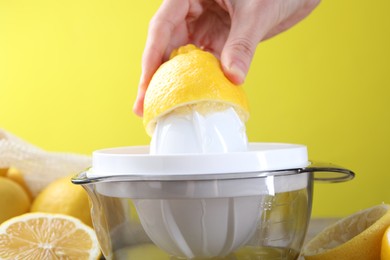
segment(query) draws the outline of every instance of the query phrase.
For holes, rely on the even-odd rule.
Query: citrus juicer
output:
[[[294,259],[300,250],[306,230],[311,211],[313,171],[326,171],[340,173],[337,177],[332,176],[324,177],[333,181],[342,181],[353,177],[353,172],[337,167],[315,168],[308,160],[307,149],[304,145],[273,143],[248,143],[244,124],[236,112],[232,107],[201,114],[194,106],[185,106],[159,118],[149,147],[129,147],[105,149],[94,152],[92,167],[84,173],[73,179],[74,183],[82,184],[88,192],[92,202],[92,219],[99,238],[103,253],[108,258],[120,258],[124,252],[131,252],[124,259],[137,260],[131,253],[146,244],[152,244],[174,259],[210,259],[214,257],[229,259],[235,259],[235,255],[250,250],[256,259],[265,254],[276,254],[276,259]]]
[[[354,174],[349,170],[329,165],[317,166],[309,162],[306,146],[301,145],[277,143],[249,143],[247,151],[222,153],[150,154],[149,147],[123,147],[94,151],[92,167],[72,179],[73,183],[82,185],[87,191],[92,203],[92,219],[104,255],[107,259],[118,258],[123,250],[132,250],[149,244],[159,248],[173,259],[210,259],[214,257],[225,257],[231,259],[244,253],[253,259],[269,254],[278,259],[296,259],[302,246],[311,212],[313,179],[336,182],[352,179]],[[126,259],[135,260],[129,252]],[[313,174],[314,172],[327,173],[320,175]]]

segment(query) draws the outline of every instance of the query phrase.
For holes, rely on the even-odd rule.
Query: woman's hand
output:
[[[203,49],[211,52],[221,60],[222,68],[227,78],[235,84],[240,84],[244,82],[246,76],[257,45],[261,41],[271,37],[291,27],[305,17],[319,4],[320,0],[165,0],[150,22],[146,44],[142,59],[142,72],[137,95],[133,110],[137,115],[142,116],[143,112],[143,103],[145,92],[154,73],[163,62],[167,60],[172,50],[183,45],[191,43]]]

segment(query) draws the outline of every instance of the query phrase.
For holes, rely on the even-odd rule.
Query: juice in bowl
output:
[[[150,146],[109,148],[93,152],[93,167],[73,178],[74,183],[83,185],[91,198],[93,223],[104,255],[107,259],[178,259],[298,259],[310,218],[313,181],[318,178],[312,172],[334,172],[328,176],[324,174],[318,179],[336,182],[350,179],[355,175],[349,170],[328,165],[317,166],[309,162],[306,145],[275,143],[248,143],[245,127],[245,123],[249,116],[248,103],[242,87],[234,85],[224,76],[218,60],[211,54],[188,44],[174,52],[170,60],[161,66],[152,79],[145,96],[144,115],[144,127],[152,139]]]

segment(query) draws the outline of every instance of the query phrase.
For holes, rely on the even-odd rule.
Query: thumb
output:
[[[234,38],[229,36],[229,38],[225,45],[223,49],[221,54],[221,58],[222,68],[226,77],[233,83],[239,85],[244,82],[248,72],[255,50],[257,43],[253,43],[247,38],[243,38],[242,36],[234,37]]]
[[[253,14],[254,10],[250,10],[251,6],[247,5],[245,6],[235,6],[237,7],[231,19],[231,28],[227,39],[221,53],[221,60],[222,68],[227,78],[233,83],[238,85],[243,83],[246,77],[258,43],[259,43],[266,32],[264,26],[261,26],[261,19],[258,19],[258,14]],[[248,17],[248,13],[252,15],[252,17]]]

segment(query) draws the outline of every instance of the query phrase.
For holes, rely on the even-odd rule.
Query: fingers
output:
[[[291,27],[309,14],[318,4],[321,0],[215,0],[229,15],[231,19],[230,24],[231,26],[230,31],[221,53],[220,57],[223,71],[227,77],[235,84],[242,84],[245,79],[258,43],[262,40],[279,33]],[[165,0],[150,23],[146,45],[142,60],[142,73],[138,89],[138,93],[133,110],[137,115],[142,116],[143,112],[143,102],[146,90],[153,75],[172,49],[184,44],[188,42],[188,33],[186,25],[186,19],[195,21],[202,12],[201,2],[186,0]]]
[[[260,41],[273,36],[293,26],[305,17],[319,4],[320,0],[248,0],[244,1],[237,0],[223,1],[232,5],[229,10],[232,21],[232,25],[230,33],[221,55],[221,62],[225,74],[234,84],[242,84],[246,76],[257,45]]]
[[[153,75],[162,63],[164,59],[170,51],[170,41],[173,34],[176,30],[182,26],[188,11],[189,6],[187,1],[179,0],[165,0],[150,22],[149,27],[146,44],[142,59],[142,72],[138,88],[137,96],[133,108],[134,113],[139,116],[143,116],[143,102],[146,90]],[[175,41],[181,41],[180,37]]]
[[[285,20],[280,22],[280,23],[270,30],[264,38],[263,40],[270,38],[290,28],[309,15],[317,6],[320,2],[320,0],[308,0],[304,1],[300,1],[302,2],[302,7],[301,5],[295,12],[288,16],[287,16]]]
[[[227,40],[221,54],[221,59],[222,67],[226,76],[235,84],[242,84],[244,81],[249,69],[249,67],[256,49],[257,45],[265,35],[268,29],[271,25],[271,19],[270,18],[275,11],[275,6],[274,1],[262,1],[256,0],[252,1],[248,0],[242,1],[237,1],[232,3],[231,20],[231,29]]]

